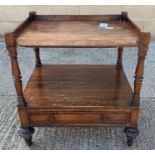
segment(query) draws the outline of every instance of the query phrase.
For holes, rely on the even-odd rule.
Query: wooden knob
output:
[[[53,116],[49,116],[48,121],[53,122],[55,119]]]
[[[107,118],[104,114],[101,119],[103,120],[101,121],[106,121],[107,119]]]

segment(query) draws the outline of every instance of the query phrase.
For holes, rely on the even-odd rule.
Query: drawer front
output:
[[[29,123],[37,124],[41,123],[39,124],[70,124],[68,123],[74,124],[78,124],[83,123],[90,124],[115,123],[125,123],[129,122],[129,113],[88,113],[90,112],[84,113],[79,113],[75,112],[77,113],[29,113],[28,115]]]

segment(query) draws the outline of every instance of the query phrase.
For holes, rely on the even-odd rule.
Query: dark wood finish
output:
[[[44,47],[48,46],[63,47],[86,46],[94,47],[101,46],[110,46],[115,47],[119,45],[122,46],[127,45],[134,46],[137,44],[138,36],[135,32],[127,22],[117,21],[108,21],[109,25],[115,29],[110,30],[106,30],[102,28],[99,27],[99,24],[103,22],[102,20],[96,21],[63,21],[60,20],[56,21],[43,21],[35,20],[29,25],[25,31],[21,33],[17,40],[17,44],[20,46],[44,46]]]
[[[139,105],[140,103],[140,92],[142,84],[143,77],[144,71],[144,62],[146,54],[148,49],[148,45],[150,41],[150,34],[148,33],[140,33],[139,43],[138,48],[138,62],[136,68],[135,75],[134,86],[134,90],[133,99],[134,105]]]
[[[52,47],[50,46],[57,47],[103,47],[132,46],[136,46],[138,39],[138,30],[136,26],[129,20],[129,19],[124,12],[122,15],[105,15],[107,16],[99,15],[91,15],[78,16],[72,15],[68,16],[58,15],[49,16],[45,15],[37,15],[34,13],[30,13],[30,17],[31,21],[27,27],[20,35],[17,40],[17,44],[20,46],[33,47],[31,46]],[[115,29],[107,30],[103,29],[99,27],[99,24],[105,22],[107,23]]]
[[[20,106],[26,106],[26,102],[23,95],[22,82],[21,78],[22,78],[20,71],[19,64],[18,66],[17,56],[16,45],[14,35],[13,33],[10,33],[5,35],[5,40],[7,48],[8,51],[10,56],[12,69],[12,74],[14,79],[14,83],[16,90],[17,94],[18,102]]]
[[[34,48],[35,55],[36,59],[36,67],[41,67],[42,63],[41,65],[40,54],[39,48]]]
[[[121,19],[122,17],[122,15],[36,15],[36,18],[34,19],[41,21],[52,21],[50,20],[57,21],[96,21],[100,20],[104,22],[111,21],[117,21]]]
[[[118,53],[117,64],[116,65],[117,69],[122,69],[122,60],[123,48],[121,47],[118,48]]]
[[[28,103],[28,106],[33,107],[51,107],[56,108],[56,107],[60,108],[65,107],[70,108],[68,107],[94,108],[98,107],[99,108],[107,106],[115,106],[128,107],[132,97],[133,93],[129,84],[125,76],[123,71],[118,71],[115,66],[109,65],[110,66],[98,65],[44,65],[40,68],[35,68],[35,69],[30,79],[24,92],[25,99]]]
[[[107,124],[112,124],[114,123],[122,125],[127,125],[129,121],[129,119],[130,113],[106,113],[86,112],[54,112],[49,113],[45,112],[44,113],[38,112],[40,113],[27,113],[29,121],[29,123],[34,125],[35,124],[42,126],[42,125],[46,126],[44,125],[50,126],[57,125],[62,126],[60,125],[70,124],[74,125],[78,124],[83,125],[96,125],[101,126]]]
[[[121,15],[42,15],[38,15],[34,12],[31,12],[25,21],[11,33],[7,33],[5,36],[6,45],[11,59],[12,73],[18,98],[18,108],[21,125],[21,129],[20,134],[29,146],[32,144],[32,135],[34,131],[33,127],[50,126],[100,126],[104,127],[115,126],[119,126],[126,127],[124,131],[127,137],[127,144],[130,146],[138,134],[139,132],[137,126],[140,102],[140,94],[144,70],[144,62],[150,39],[150,33],[143,33],[132,21],[128,16],[127,12],[122,12]],[[112,65],[104,66],[106,65],[41,65],[39,49],[41,47],[72,47],[76,48],[97,47],[114,47],[118,49],[118,56],[116,66]],[[35,52],[36,66],[24,92],[22,89],[22,84],[21,75],[17,59],[17,46],[33,47]],[[138,47],[138,60],[135,73],[134,87],[134,91],[133,93],[124,73],[122,66],[122,56],[124,47]],[[99,24],[105,22],[110,24],[114,29],[105,30],[100,28]]]
[[[127,12],[123,12],[121,13],[123,21],[125,21],[129,23],[134,30],[135,32],[139,33],[141,31],[137,25],[128,17],[128,13]]]
[[[36,126],[40,127],[43,126],[97,126],[107,127],[112,126],[116,126],[125,127],[123,126],[129,127],[130,125],[130,116],[132,112],[136,108],[130,107],[131,108],[121,107],[117,107],[93,108],[86,107],[88,108],[74,107],[74,106],[69,108],[65,107],[60,108],[42,107],[33,107],[27,106],[29,107],[19,107],[19,113],[21,124],[23,127]]]

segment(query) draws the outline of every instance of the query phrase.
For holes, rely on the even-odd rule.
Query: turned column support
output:
[[[140,103],[140,93],[143,79],[144,69],[144,63],[145,57],[147,53],[148,47],[150,40],[150,33],[143,33],[143,31],[140,35],[138,45],[138,60],[137,64],[134,79],[135,77],[134,84],[134,91],[132,101],[134,105],[139,105]]]
[[[145,57],[147,53],[148,47],[150,40],[150,33],[145,33],[141,32],[139,37],[138,44],[138,58],[134,79],[135,77],[134,84],[134,91],[132,99],[132,102],[131,102],[133,106],[139,107],[140,101],[140,93],[143,79],[144,69],[144,65]],[[133,142],[134,139],[138,136],[139,132],[138,128],[137,127],[138,114],[139,108],[135,108],[137,109],[133,109],[131,113],[130,123],[130,127],[126,127],[124,130],[125,133],[127,138],[127,142],[128,146],[131,146]]]
[[[123,65],[122,67],[122,57],[123,51],[123,47],[119,47],[118,50],[118,54],[116,66],[117,69],[122,69]]]
[[[11,61],[12,74],[14,79],[14,83],[16,90],[18,102],[20,106],[26,106],[26,102],[24,98],[22,84],[22,80],[21,80],[22,78],[20,70],[18,63],[17,56],[17,51],[16,46],[15,35],[13,33],[9,33],[5,35],[5,39],[7,50],[8,50]]]
[[[35,55],[36,61],[36,65],[34,66],[38,67],[41,67],[42,63],[41,65],[40,54],[40,52],[38,47],[36,48],[34,48]]]

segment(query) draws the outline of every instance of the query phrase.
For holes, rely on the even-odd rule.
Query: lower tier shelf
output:
[[[62,108],[92,108],[113,107],[129,107],[133,92],[123,71],[124,70],[117,70],[115,65],[110,65],[52,65],[44,65],[39,68],[35,68],[33,73],[30,79],[24,92],[24,95],[29,107],[39,107]]]
[[[137,118],[138,111],[138,107],[135,107],[130,104],[133,93],[132,90],[124,73],[123,70],[117,70],[116,66],[110,65],[106,66],[102,65],[44,65],[39,68],[35,68],[33,73],[30,79],[24,92],[24,95],[27,103],[27,107],[19,107],[19,114],[22,127],[23,126],[88,126],[135,126],[136,124],[135,118]]]

